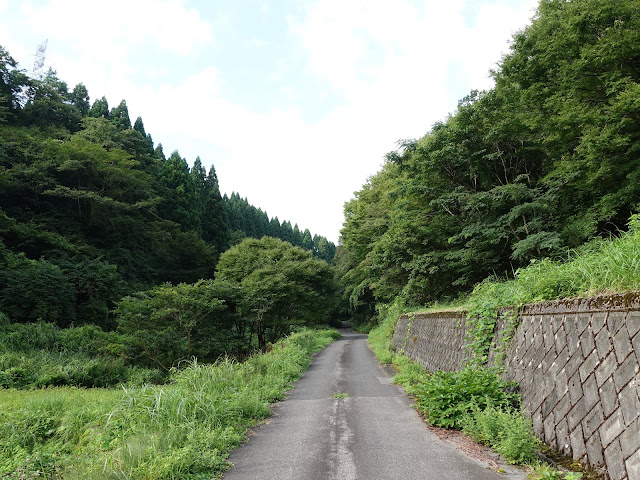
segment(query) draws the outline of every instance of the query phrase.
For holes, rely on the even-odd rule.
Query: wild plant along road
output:
[[[527,476],[516,470],[498,474],[483,463],[469,457],[450,443],[442,441],[428,429],[401,388],[391,383],[391,376],[383,370],[367,346],[366,337],[351,330],[342,330],[343,337],[317,355],[309,370],[290,392],[287,399],[274,408],[274,415],[268,423],[255,429],[248,442],[233,452],[228,460],[236,465],[225,474],[224,479],[291,479],[302,480],[329,479],[352,480],[420,479],[455,480],[524,480]]]

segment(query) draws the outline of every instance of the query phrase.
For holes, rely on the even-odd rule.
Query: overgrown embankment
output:
[[[114,387],[122,383],[133,385],[140,385],[144,383],[163,383],[168,376],[159,370],[132,364],[127,358],[127,337],[116,332],[105,332],[99,327],[92,325],[62,329],[51,323],[17,324],[3,323],[0,316],[0,388],[30,389],[55,386],[96,387]]]
[[[637,396],[634,392],[638,366],[637,350],[640,340],[637,293],[610,294],[640,289],[640,233],[635,215],[628,232],[613,240],[595,240],[575,251],[564,261],[543,260],[518,271],[514,279],[506,282],[485,281],[468,297],[456,303],[458,310],[452,313],[441,307],[405,315],[399,303],[380,309],[381,323],[370,335],[370,344],[382,361],[395,363],[400,371],[395,379],[416,396],[416,403],[430,421],[438,425],[461,427],[474,437],[494,446],[509,458],[514,450],[512,439],[506,447],[501,442],[513,433],[531,453],[531,432],[577,461],[606,470],[613,479],[631,478],[640,465],[640,444],[629,439],[637,437]],[[515,415],[500,399],[498,384],[481,380],[492,378],[483,366],[495,367],[496,360],[509,379],[517,380],[527,418]],[[461,341],[466,345],[466,364],[451,360],[460,352],[453,346]],[[440,365],[429,373],[420,365],[409,360],[403,353],[408,353],[424,366]],[[466,317],[468,325],[463,329],[455,323]],[[446,336],[433,343],[429,334]],[[518,462],[527,457],[518,454],[513,459]],[[461,369],[456,372],[434,371]],[[580,299],[595,294],[600,297]],[[500,434],[497,425],[505,426]]]
[[[250,357],[242,364],[225,358],[211,365],[193,363],[186,368],[174,372],[166,385],[126,388],[122,390],[86,390],[63,388],[30,391],[0,390],[0,476],[10,479],[39,478],[205,479],[218,478],[226,468],[225,460],[229,452],[242,442],[247,429],[270,415],[269,404],[285,397],[284,393],[309,365],[313,354],[340,336],[335,330],[303,330],[275,344],[270,352]]]

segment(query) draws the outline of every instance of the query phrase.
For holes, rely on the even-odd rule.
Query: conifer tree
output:
[[[152,155],[154,159],[159,160],[163,162],[166,161],[166,157],[163,151],[163,148],[162,143],[159,143],[157,147],[154,150],[153,155]]]
[[[147,153],[153,157],[154,151],[153,141],[151,135],[146,133],[142,119],[140,116],[138,116],[133,126],[133,130],[137,131],[145,139],[147,146]]]
[[[314,245],[313,240],[310,232],[309,229],[305,229],[304,233],[302,234],[301,247],[305,249],[305,250],[312,251],[315,256]]]
[[[181,225],[183,231],[198,231],[200,222],[199,218],[198,203],[193,180],[190,174],[187,162],[179,155],[178,151],[174,151],[168,159],[161,164],[159,175],[159,179],[163,189],[163,200],[159,207],[160,212],[163,217],[173,221]]]
[[[108,102],[105,96],[103,96],[94,102],[89,112],[90,117],[98,118],[102,117],[109,118],[109,107]]]
[[[126,101],[122,100],[119,105],[111,110],[110,115],[111,120],[118,130],[125,130],[131,128],[131,124],[126,103]]]
[[[203,189],[203,206],[201,215],[202,235],[204,240],[214,245],[218,254],[224,252],[229,246],[229,225],[224,206],[224,202],[220,194],[217,176],[214,166],[212,165],[204,182]]]

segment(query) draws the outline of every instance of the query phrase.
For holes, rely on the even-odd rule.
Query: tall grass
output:
[[[174,372],[168,384],[129,388],[120,391],[59,389],[41,390],[34,393],[41,402],[22,404],[22,399],[29,398],[27,393],[13,390],[0,392],[0,478],[37,478],[37,471],[46,472],[48,478],[81,479],[197,479],[218,478],[227,467],[225,460],[231,450],[242,442],[247,429],[270,415],[270,403],[284,398],[285,392],[309,365],[312,354],[340,336],[335,330],[299,332],[278,343],[266,354],[252,356],[242,364],[225,358],[210,366],[194,362],[187,367]],[[17,436],[17,431],[37,433]],[[65,400],[67,392],[72,392],[70,401]],[[83,393],[92,400],[85,402]],[[75,395],[83,401],[72,400]]]
[[[500,281],[494,277],[478,285],[464,303],[466,307],[493,301],[498,306],[514,306],[541,301],[573,297],[584,297],[604,293],[616,293],[640,290],[640,217],[634,214],[630,223],[630,230],[619,237],[610,239],[595,239],[579,248],[572,251],[564,259],[532,261],[530,265],[517,271],[514,280]]]
[[[51,323],[13,324],[0,324],[0,388],[38,388],[52,386],[107,387],[125,383],[162,383],[167,378],[159,370],[130,365],[124,353],[124,343],[127,339],[115,332],[104,332],[99,327],[91,325],[65,329],[61,329]]]
[[[369,332],[368,341],[370,347],[381,363],[386,364],[394,363],[396,356],[391,347],[391,342],[396,324],[399,316],[403,311],[403,305],[400,300],[396,300],[393,304],[386,306],[379,306],[378,311],[379,324]]]

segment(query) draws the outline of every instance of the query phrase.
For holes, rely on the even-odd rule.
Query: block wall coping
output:
[[[462,311],[439,311],[437,312],[429,312],[409,314],[401,314],[398,318],[410,319],[411,317],[416,318],[431,318],[433,317],[441,319],[456,319],[466,318],[468,312]]]
[[[629,293],[605,294],[589,297],[578,297],[533,303],[524,305],[518,314],[522,316],[529,316],[545,314],[568,314],[614,312],[623,312],[640,310],[640,292],[627,292]],[[407,314],[403,314],[398,318],[427,318],[434,317],[446,319],[458,319],[467,317],[467,311],[453,310]],[[510,310],[514,307],[502,307],[500,311]]]
[[[589,313],[612,312],[623,312],[640,310],[640,292],[630,292],[619,294],[605,294],[591,297],[579,298],[573,298],[542,302],[525,305],[518,313],[522,316],[528,316],[544,314],[569,314]]]

